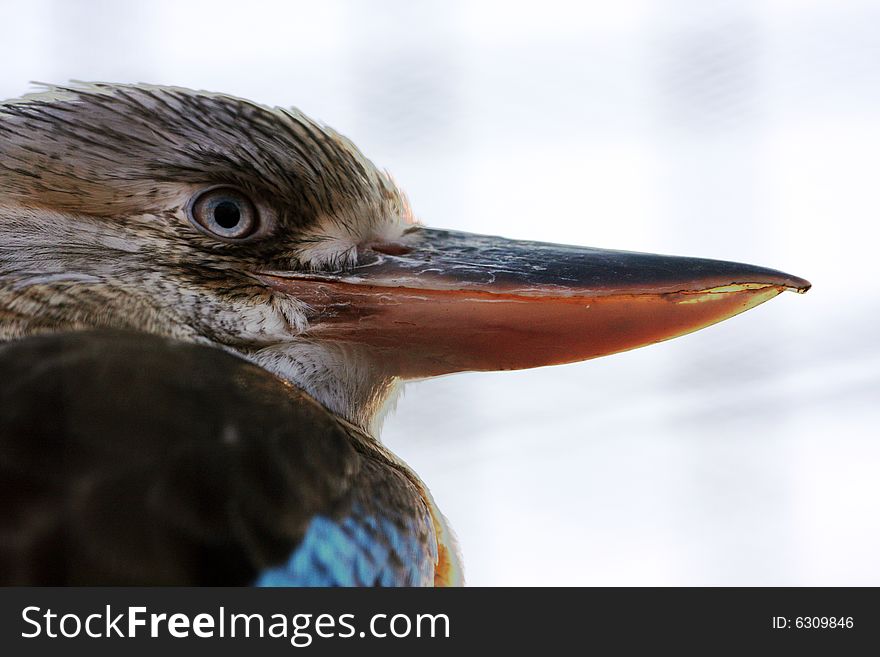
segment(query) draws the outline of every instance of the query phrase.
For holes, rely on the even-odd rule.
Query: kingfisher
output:
[[[787,290],[806,292],[809,282],[776,270],[739,263],[512,240],[427,227],[415,219],[404,193],[345,137],[295,109],[275,108],[228,95],[146,84],[79,83],[52,87],[0,104],[0,509],[0,585],[66,585],[449,586],[464,582],[455,536],[422,480],[378,440],[382,419],[406,381],[465,371],[509,370],[573,362],[628,350],[689,333],[743,312]]]

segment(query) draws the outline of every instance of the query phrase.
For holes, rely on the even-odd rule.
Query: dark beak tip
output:
[[[751,283],[760,286],[765,285],[775,287],[781,292],[788,291],[804,294],[812,288],[811,282],[803,278],[778,270],[761,267],[753,267],[745,264],[743,270],[733,273],[736,281],[744,284]]]
[[[810,290],[813,285],[805,279],[793,276],[788,276],[785,282],[785,289],[801,294],[804,294]]]

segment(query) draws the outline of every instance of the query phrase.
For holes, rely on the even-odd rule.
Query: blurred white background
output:
[[[805,298],[788,294],[719,326],[664,344],[583,364],[513,373],[466,374],[410,385],[383,437],[426,480],[459,536],[471,585],[880,585],[880,300],[878,293],[880,130],[880,4],[855,0],[708,0],[557,2],[258,1],[142,2],[34,0],[0,3],[0,97],[15,97],[29,90],[29,81],[143,81],[223,91],[275,105],[295,105],[351,137],[373,161],[393,172],[422,220],[431,225],[523,238],[745,261],[777,268],[810,279],[815,287]]]

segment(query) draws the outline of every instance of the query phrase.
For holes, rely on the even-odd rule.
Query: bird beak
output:
[[[314,338],[357,343],[369,347],[401,377],[415,378],[461,371],[519,369],[578,361],[623,351],[680,336],[731,317],[771,299],[784,290],[806,293],[811,283],[778,271],[740,263],[540,243],[418,227],[411,229],[399,244],[377,244],[362,250],[358,266],[335,273],[305,272],[261,272],[260,279],[268,286],[303,301],[315,311],[308,334]]]

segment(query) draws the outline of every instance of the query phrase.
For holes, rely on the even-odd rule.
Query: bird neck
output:
[[[342,342],[317,342],[304,337],[252,351],[241,351],[242,355],[308,393],[332,413],[346,420],[371,436],[378,436],[384,419],[393,408],[402,388],[401,380],[387,369],[375,355],[355,344]]]

